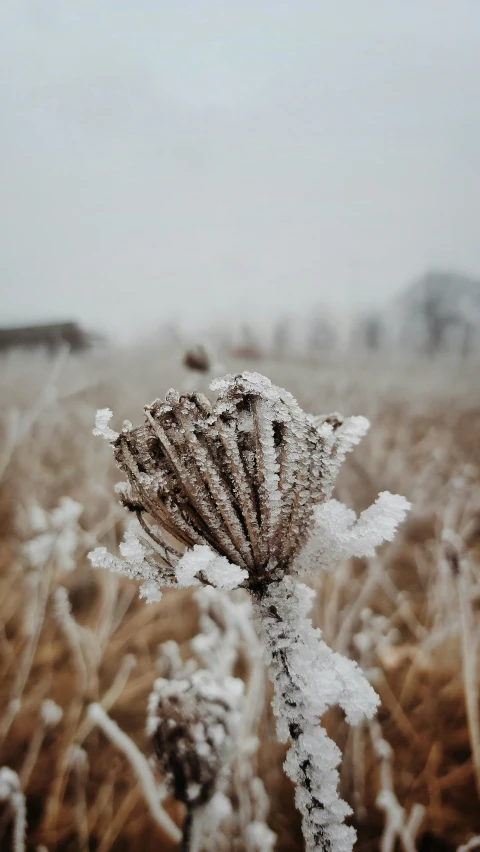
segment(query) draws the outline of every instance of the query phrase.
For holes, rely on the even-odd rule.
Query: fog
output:
[[[127,336],[152,329],[172,317],[191,329],[224,319],[306,314],[324,303],[344,314],[385,301],[432,264],[480,275],[480,4],[468,0],[388,3],[372,0],[345,0],[341,3],[299,0],[129,0],[3,0],[0,10],[0,254],[1,324],[73,318],[88,326]]]

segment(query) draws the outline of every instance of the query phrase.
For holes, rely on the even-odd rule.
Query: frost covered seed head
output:
[[[243,698],[243,682],[228,676],[221,685],[208,670],[199,670],[189,677],[168,681],[161,678],[157,680],[149,702],[148,732],[153,738],[156,755],[167,781],[171,784],[175,798],[193,807],[206,803],[212,796],[222,769],[227,763],[234,744],[233,737],[238,720],[237,707]]]
[[[214,405],[200,393],[183,394],[170,390],[163,401],[158,400],[145,408],[145,424],[135,429],[125,428],[113,441],[116,462],[127,474],[129,486],[121,501],[141,517],[145,512],[165,531],[185,546],[207,545],[214,551],[248,572],[248,586],[281,578],[306,541],[313,521],[314,506],[330,496],[336,453],[334,435],[343,426],[339,419],[317,425],[300,408],[291,394],[275,386],[266,378],[256,373],[245,373],[215,381],[211,386],[219,394]]]

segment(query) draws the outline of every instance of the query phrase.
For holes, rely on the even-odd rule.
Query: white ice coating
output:
[[[266,647],[266,658],[274,688],[273,708],[277,721],[277,735],[281,741],[292,741],[283,767],[296,786],[296,804],[302,816],[304,833],[308,852],[320,850],[335,850],[347,852],[352,849],[355,838],[355,830],[344,825],[344,819],[350,812],[348,805],[339,798],[337,790],[339,778],[337,768],[342,754],[318,722],[329,707],[341,706],[350,724],[358,724],[362,719],[372,717],[378,705],[379,698],[355,662],[351,661],[332,651],[322,640],[320,631],[313,627],[307,615],[315,594],[311,589],[288,578],[279,583],[272,584],[265,596],[254,605],[259,633]]]
[[[93,430],[93,435],[101,437],[109,441],[115,440],[118,436],[118,433],[111,429],[108,424],[113,416],[113,412],[108,408],[106,408],[97,410],[95,421],[95,427]]]

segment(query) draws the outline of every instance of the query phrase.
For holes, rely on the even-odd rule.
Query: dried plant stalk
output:
[[[296,800],[301,816],[308,850],[350,849],[356,833],[342,824],[350,809],[337,798],[337,766],[341,755],[317,723],[330,705],[340,704],[352,724],[374,713],[378,698],[356,665],[329,650],[307,618],[312,595],[295,581],[299,574],[331,566],[347,555],[372,555],[376,544],[392,536],[407,507],[405,499],[383,494],[358,520],[348,508],[330,499],[336,473],[347,452],[360,440],[368,425],[363,418],[325,417],[316,421],[302,411],[293,397],[257,373],[245,373],[215,381],[211,387],[219,393],[214,405],[200,393],[183,394],[173,391],[145,408],[145,424],[134,429],[128,423],[118,435],[109,428],[110,411],[98,412],[96,432],[112,442],[117,465],[128,475],[121,502],[139,517],[142,542],[131,531],[121,549],[123,563],[100,548],[91,555],[92,562],[143,579],[143,595],[158,600],[162,587],[210,584],[222,588],[247,587],[253,599],[260,633],[263,637],[275,690],[274,706],[280,738],[292,741],[285,768],[297,786]]]

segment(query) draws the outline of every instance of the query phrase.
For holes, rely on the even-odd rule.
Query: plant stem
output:
[[[193,808],[187,808],[187,812],[183,824],[183,835],[181,844],[180,848],[180,852],[190,852],[191,847],[190,842],[192,833],[193,819]]]
[[[191,807],[187,806],[187,811],[183,826],[183,836],[180,848],[180,852],[200,852],[202,836],[202,827],[204,807]]]
[[[356,669],[338,670],[338,656],[327,647],[307,616],[313,595],[306,587],[289,580],[270,583],[253,597],[257,628],[266,649],[266,660],[274,689],[273,709],[277,720],[277,737],[284,742],[290,740],[291,745],[285,760],[284,769],[295,785],[295,803],[302,816],[302,826],[308,852],[331,852],[336,848],[351,849],[355,839],[355,831],[343,822],[352,811],[339,797],[337,789],[339,781],[337,767],[341,757],[339,749],[320,725],[321,717],[328,707],[337,704],[344,707],[350,687],[356,692],[358,683],[346,684],[345,680],[351,672],[355,679]]]

